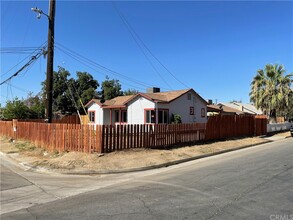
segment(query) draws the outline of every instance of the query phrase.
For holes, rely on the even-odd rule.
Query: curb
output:
[[[90,170],[85,171],[67,172],[61,172],[62,174],[75,175],[85,175],[106,174],[113,174],[128,173],[135,172],[144,171],[161,168],[179,164],[187,162],[217,155],[222,154],[247,148],[256,146],[273,142],[274,141],[267,140],[267,141],[260,143],[256,144],[252,144],[239,147],[231,149],[228,149],[216,152],[200,155],[192,157],[174,161],[161,164],[160,164],[149,166],[138,168],[127,169],[117,170],[104,170],[100,171]]]

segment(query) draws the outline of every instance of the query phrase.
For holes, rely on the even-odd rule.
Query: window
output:
[[[90,122],[93,122],[94,124],[95,120],[95,111],[89,111],[89,116]]]
[[[127,111],[123,110],[122,112],[121,110],[121,115],[122,117],[121,122],[126,123],[127,121]]]
[[[123,123],[127,123],[127,112],[128,111],[124,110],[119,111],[121,110],[115,110],[114,115],[115,124],[116,123],[122,122]],[[120,113],[121,111],[121,115],[120,117]]]
[[[120,118],[119,114],[119,110],[116,110],[114,113],[114,122],[119,122],[119,118]]]
[[[158,110],[158,123],[160,124],[164,124],[168,123],[169,114],[168,110]]]
[[[194,107],[190,107],[190,115],[194,115]]]
[[[168,109],[158,109],[158,123],[161,124],[165,124],[169,122],[169,113]],[[146,120],[144,121],[147,123],[156,123],[156,117],[155,110],[146,110],[145,113],[146,114],[145,117]]]
[[[201,111],[201,117],[205,117],[206,116],[205,112],[205,108],[202,108]]]
[[[155,123],[156,122],[155,117],[155,111],[153,110],[146,110],[145,120],[146,118],[146,123]]]

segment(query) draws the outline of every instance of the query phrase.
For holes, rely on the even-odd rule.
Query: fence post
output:
[[[257,132],[256,134],[257,124],[256,125],[257,121],[257,120],[256,116],[253,116],[253,136],[256,136]]]
[[[17,119],[13,119],[12,122],[13,135],[12,139],[15,140],[17,139],[17,126],[18,120]]]
[[[105,149],[104,146],[105,130],[105,125],[97,125],[96,133],[96,137],[98,138],[96,142],[97,148],[97,152],[100,153],[104,153]]]

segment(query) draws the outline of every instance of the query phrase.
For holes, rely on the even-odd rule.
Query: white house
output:
[[[92,124],[106,125],[115,124],[155,124],[170,123],[171,114],[176,114],[180,115],[183,123],[191,123],[196,122],[207,123],[207,102],[198,94],[192,89],[184,89],[186,90],[181,90],[165,92],[139,93],[135,95],[124,96],[120,96],[110,100],[108,100],[103,103],[96,99],[92,99],[87,105],[89,117]]]

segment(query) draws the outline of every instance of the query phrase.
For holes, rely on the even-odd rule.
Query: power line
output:
[[[125,79],[131,82],[145,87],[143,89],[146,87],[154,86],[153,85],[145,83],[135,79],[129,77],[116,71],[110,69],[91,60],[82,55],[81,55],[66,47],[59,43],[55,42],[55,47],[62,52],[79,62],[84,64],[85,65],[98,72],[101,72],[88,65],[90,65],[94,66],[104,71],[110,73],[108,74],[113,74],[117,76]],[[102,73],[105,75],[108,75],[106,74]],[[142,88],[136,87],[140,89]],[[167,88],[162,88],[165,89]]]
[[[10,85],[10,89],[12,100],[14,100],[14,97],[12,91],[12,87]]]
[[[12,84],[10,84],[12,83],[8,81],[7,83],[6,81],[6,84],[14,88],[19,90],[20,91],[24,92],[25,93],[29,93],[29,91],[25,89],[18,86],[16,86]]]
[[[33,51],[40,48],[38,47],[1,47],[0,50],[0,52],[4,52],[15,51]]]
[[[15,65],[6,72],[0,76],[2,77],[7,74],[20,64],[25,60],[27,59],[33,54],[37,51],[40,50],[44,50],[45,46],[47,42],[47,41],[45,42],[38,47],[31,53],[22,60]],[[12,47],[10,48],[14,48],[16,47]]]
[[[131,28],[128,24],[126,20],[123,15],[119,12],[114,2],[112,2],[119,16],[123,22],[129,32],[137,45],[147,60],[154,70],[158,75],[171,90],[172,88],[163,77],[159,72],[147,55],[139,43],[136,39],[132,32],[130,28]]]
[[[122,74],[112,70],[89,59],[84,56],[79,54],[68,48],[67,48],[61,44],[55,42],[56,45],[60,46],[59,49],[66,53],[64,50],[65,49],[70,55],[75,57],[76,59],[80,59],[90,64],[99,68],[104,71],[108,72],[126,79],[128,80],[144,86],[147,85],[147,84],[131,78]],[[61,47],[63,48],[60,48]]]
[[[30,60],[22,67],[15,73],[8,78],[2,82],[0,84],[1,85],[7,82],[13,78],[14,77],[15,77],[22,71],[33,63],[42,55],[44,55],[44,51],[40,52],[39,52],[34,56],[32,56]]]
[[[141,46],[136,39],[137,38],[143,46],[150,54],[165,70],[178,82],[184,86],[184,87],[189,88],[189,86],[188,86],[180,80],[159,60],[151,51],[140,37],[134,29],[130,24],[122,13],[122,12],[119,11],[115,2],[113,1],[112,1],[114,8],[122,21],[123,21],[123,25],[124,24],[134,40],[137,44],[145,56],[147,56],[146,55]],[[148,58],[147,58],[148,60],[150,59]]]
[[[95,71],[101,73],[106,76],[108,75],[104,73],[99,70],[96,69],[88,64],[86,64],[88,63],[79,59],[75,56],[62,49],[57,46],[56,48],[56,46],[54,47],[68,56],[82,64]],[[122,84],[128,85],[132,87],[134,87],[138,89],[142,89],[142,90],[146,88],[144,86],[144,88],[131,85],[120,80],[122,82],[124,83]],[[137,84],[139,84],[138,82]]]
[[[32,52],[30,51],[17,51],[19,52],[15,51],[7,51],[5,52],[1,52],[1,54],[29,54]]]

